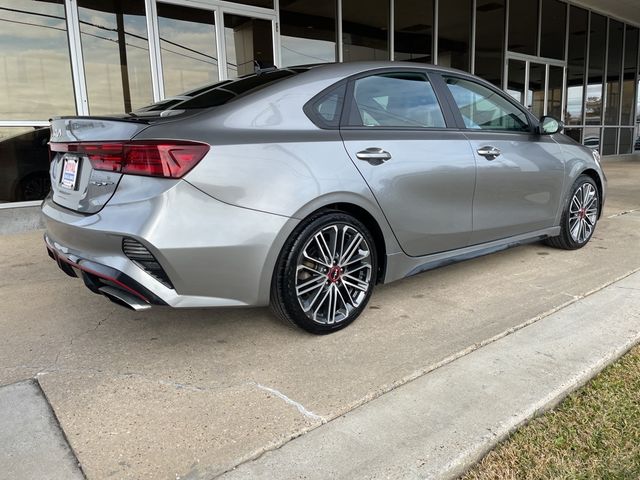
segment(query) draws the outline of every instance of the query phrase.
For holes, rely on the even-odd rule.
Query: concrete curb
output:
[[[1,478],[18,478],[31,479],[44,478],[52,480],[81,480],[85,478],[75,454],[72,450],[53,410],[37,381],[29,380],[0,387],[0,465],[2,465]]]
[[[44,228],[43,220],[41,214],[40,208],[41,200],[34,202],[27,202],[0,204],[0,235],[9,234],[22,233],[39,229]]]
[[[540,413],[553,407],[570,393],[585,383],[640,341],[640,273],[635,273],[530,325],[462,357],[314,430],[223,475],[225,479],[250,478],[269,478],[275,471],[282,478],[456,478],[520,426]]]

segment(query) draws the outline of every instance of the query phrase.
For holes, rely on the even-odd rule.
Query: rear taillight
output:
[[[208,153],[209,145],[195,142],[177,141],[159,141],[106,142],[96,143],[50,143],[51,152],[67,152],[76,153],[87,157],[95,170],[100,170],[118,172],[136,175],[153,176],[172,178],[180,178],[192,169]]]

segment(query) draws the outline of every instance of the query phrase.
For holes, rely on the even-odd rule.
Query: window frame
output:
[[[503,91],[488,82],[478,78],[454,72],[437,72],[441,80],[442,93],[449,103],[449,107],[453,110],[453,115],[456,122],[456,127],[460,130],[478,133],[479,132],[489,132],[493,133],[518,135],[527,134],[535,134],[540,123],[533,114],[513,99]],[[455,100],[446,83],[446,78],[453,78],[462,80],[482,86],[499,95],[517,110],[525,115],[529,125],[529,129],[520,131],[499,129],[470,128],[465,125],[463,117]]]
[[[455,128],[455,120],[449,105],[442,96],[439,91],[440,90],[433,77],[430,69],[407,67],[389,67],[371,70],[350,76],[346,79],[347,83],[347,88],[339,128],[349,130],[384,131],[441,131]],[[396,126],[378,126],[374,127],[359,125],[349,125],[348,120],[351,116],[353,109],[356,108],[354,93],[355,82],[360,79],[375,76],[389,74],[405,74],[410,73],[421,75],[431,86],[444,119],[445,127]]]

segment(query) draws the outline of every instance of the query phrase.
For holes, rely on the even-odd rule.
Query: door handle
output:
[[[491,146],[484,146],[477,149],[477,153],[482,156],[483,156],[488,160],[493,160],[501,154],[501,152],[498,148]]]
[[[356,153],[356,157],[361,160],[367,161],[373,165],[379,165],[391,159],[392,157],[390,153],[380,148],[375,147],[371,147]]]

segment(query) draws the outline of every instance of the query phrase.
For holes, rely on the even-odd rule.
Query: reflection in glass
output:
[[[157,3],[157,9],[164,82],[165,96],[170,97],[206,84],[217,82],[219,78],[214,19],[214,11]]]
[[[477,0],[476,5],[476,32],[480,32],[476,35],[475,64],[475,74],[489,81],[498,87],[502,87],[503,75],[503,54],[504,34],[505,12],[505,0]]]
[[[607,72],[605,124],[610,125],[618,125],[619,123],[621,84],[620,80],[621,78],[624,30],[624,23],[609,19],[609,41],[607,61]]]
[[[622,155],[623,154],[629,154],[633,153],[633,129],[627,128],[621,128],[619,135],[620,136],[619,143],[619,148],[618,153]]]
[[[225,0],[231,2],[240,4],[253,6],[273,9],[274,7],[274,1],[272,0]]]
[[[589,57],[588,80],[586,95],[585,116],[585,124],[601,124],[602,116],[602,106],[604,65],[606,42],[606,17],[592,12],[589,45]]]
[[[224,18],[227,65],[227,74],[229,79],[252,73],[258,68],[266,68],[274,66],[273,52],[272,27],[271,21],[230,14],[225,14]]]
[[[607,43],[607,19],[601,15],[592,12],[591,17],[591,29],[589,35],[589,69],[585,109],[585,123],[588,125],[598,125],[602,123],[602,77],[604,74],[604,60],[605,50]]]
[[[563,67],[555,66],[549,66],[548,92],[547,93],[547,115],[550,115],[558,119],[561,119],[562,109],[562,95],[564,70]]]
[[[565,56],[565,38],[566,26],[567,4],[558,0],[542,0],[541,42],[541,49],[540,56],[545,57],[559,59],[563,60]]]
[[[529,83],[527,97],[527,107],[536,117],[540,118],[544,113],[544,102],[545,82],[546,66],[542,64],[530,63],[529,72]]]
[[[513,97],[518,102],[524,105],[525,103],[525,78],[526,64],[524,61],[514,60],[509,60],[508,65],[508,70],[507,93]]]
[[[448,0],[439,3],[438,52],[438,65],[470,71],[470,47],[472,4],[471,0]]]
[[[532,55],[537,55],[537,49],[538,0],[518,0],[510,2],[509,9],[509,33],[508,50],[514,52]]]
[[[336,13],[336,7],[335,2],[318,2],[314,0],[280,0],[281,52],[282,66],[286,66],[317,63],[332,62],[336,61],[336,33],[335,29]]]
[[[64,4],[62,0],[43,1],[23,0],[0,0],[0,119],[5,120],[45,120],[55,115],[72,115],[76,113],[72,82]]]
[[[637,54],[637,49],[639,32],[638,28],[626,25],[625,42],[624,68],[623,73],[622,98],[621,125],[633,125],[633,105],[636,94],[635,90],[636,84],[635,78],[636,74]]]
[[[582,142],[582,129],[580,128],[564,128],[563,133],[571,138],[577,142],[580,143]]]
[[[566,100],[565,123],[577,125],[583,123],[583,103],[586,61],[587,36],[588,22],[588,13],[586,10],[570,5],[569,32],[569,38],[567,68],[567,87]]]
[[[389,0],[342,0],[343,10],[343,61],[376,60],[389,60],[388,38],[389,24]]]
[[[0,203],[5,202],[41,200],[48,194],[50,188],[49,173],[49,154],[48,150],[49,128],[23,128],[12,127],[8,128],[0,128]]]
[[[617,144],[617,136],[618,128],[604,128],[602,151],[602,155],[611,155],[616,154]]]
[[[130,112],[153,101],[144,0],[123,2],[116,0],[78,0],[78,8],[83,54],[90,114],[96,115],[120,112]]]
[[[584,128],[582,144],[586,146],[595,150],[600,150],[600,145],[601,129],[596,127],[588,127]]]
[[[398,61],[412,61],[428,63],[433,63],[432,58],[433,12],[433,0],[425,0],[418,2],[411,0],[395,0],[394,5],[395,45],[394,58]]]

